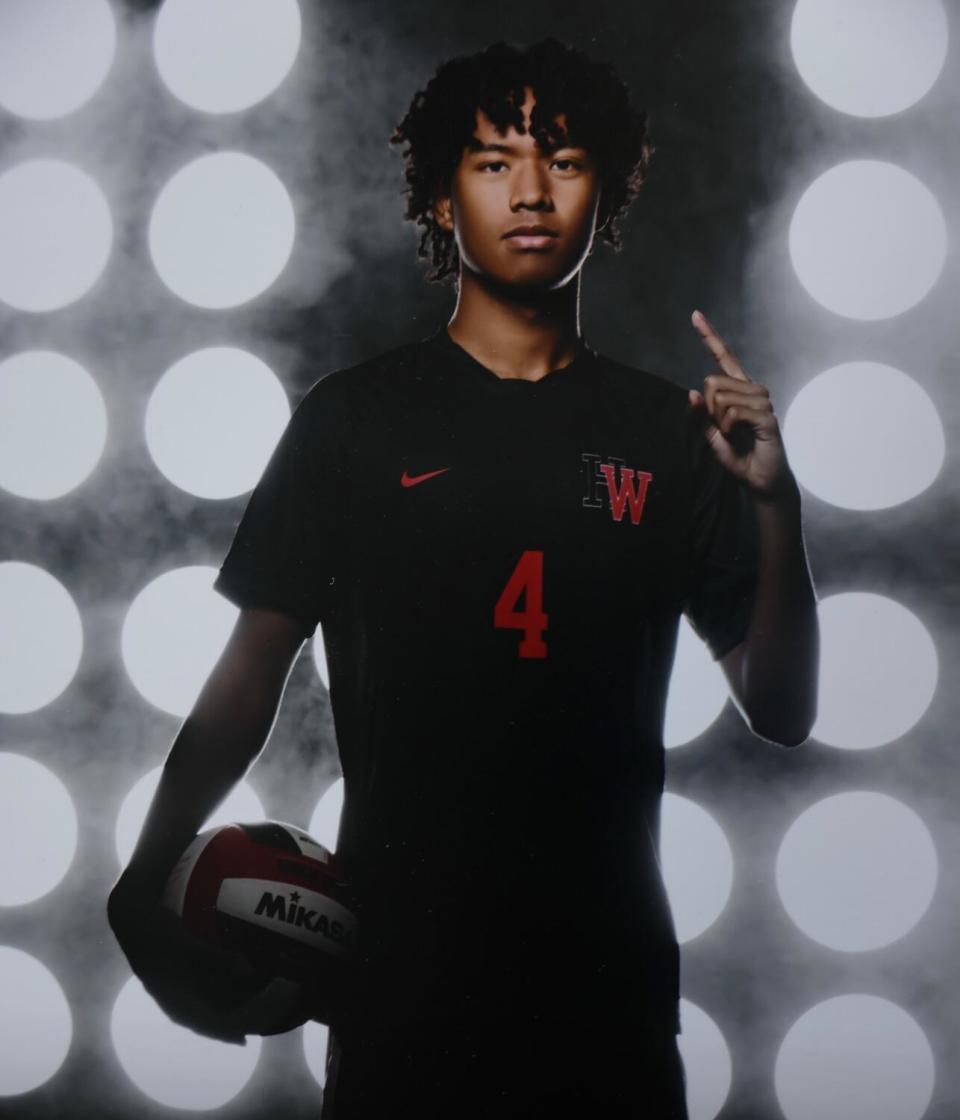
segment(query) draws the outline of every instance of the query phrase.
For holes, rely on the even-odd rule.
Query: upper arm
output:
[[[209,677],[195,707],[241,704],[251,700],[270,706],[275,711],[292,664],[302,645],[314,628],[305,621],[287,613],[270,609],[242,608],[222,653]]]
[[[245,506],[228,551],[212,587],[238,608],[259,608],[265,613],[280,613],[311,621],[314,627],[329,612],[336,576],[344,563],[342,549],[350,506],[346,495],[349,487],[343,443],[348,426],[336,382],[332,391],[326,388],[330,379],[325,377],[312,388],[295,408]],[[291,630],[290,642],[297,640],[293,622],[261,619],[258,628],[271,627],[270,641],[284,641],[280,631]]]

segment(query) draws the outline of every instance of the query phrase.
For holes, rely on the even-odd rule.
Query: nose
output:
[[[522,207],[536,210],[549,209],[551,205],[548,178],[538,159],[528,161],[519,159],[513,180],[510,204],[513,211]]]

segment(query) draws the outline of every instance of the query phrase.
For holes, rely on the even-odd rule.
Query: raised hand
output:
[[[775,500],[792,490],[796,484],[788,463],[778,423],[767,388],[749,378],[734,354],[700,311],[693,311],[692,322],[722,372],[707,375],[704,380],[704,393],[692,389],[688,391],[689,406],[700,414],[704,435],[718,461],[728,470],[748,486],[759,500]]]

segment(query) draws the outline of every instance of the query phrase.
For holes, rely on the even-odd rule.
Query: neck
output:
[[[576,355],[580,338],[579,317],[580,271],[562,288],[518,297],[516,289],[505,289],[468,270],[461,263],[457,303],[447,328],[450,337],[477,360],[501,377],[536,380],[548,373],[570,363]]]

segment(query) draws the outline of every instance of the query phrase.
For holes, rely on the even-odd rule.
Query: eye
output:
[[[492,167],[506,166],[504,161],[490,161],[480,165],[480,170],[483,171],[488,169]]]
[[[577,170],[582,166],[579,162],[570,158],[562,157],[554,160],[554,164],[565,164],[569,166],[567,168],[563,168],[560,170]]]

